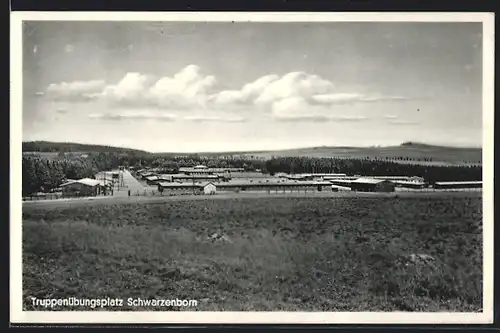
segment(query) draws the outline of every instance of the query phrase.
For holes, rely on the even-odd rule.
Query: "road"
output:
[[[130,189],[131,193],[141,192],[145,190],[144,186],[136,179],[132,175],[128,170],[124,170],[122,171],[123,181],[123,185],[125,185],[118,190],[115,190],[112,196],[116,198],[121,197],[128,197],[128,192]]]

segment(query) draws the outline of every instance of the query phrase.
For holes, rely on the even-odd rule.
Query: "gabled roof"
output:
[[[63,187],[74,183],[78,181],[74,180],[72,180],[68,179],[67,181],[60,185],[59,186],[59,187]]]
[[[197,185],[201,186],[203,188],[210,184],[215,186],[217,185],[211,182],[202,182]]]

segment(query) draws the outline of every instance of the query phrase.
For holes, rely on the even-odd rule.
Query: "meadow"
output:
[[[134,298],[195,299],[199,306],[187,310],[194,311],[482,311],[482,194],[471,192],[439,195],[293,198],[236,198],[220,200],[176,200],[160,202],[145,202],[23,207],[23,292],[25,310],[34,310],[29,297]],[[163,308],[126,307],[117,310],[167,310]],[[52,310],[77,310],[77,308],[55,308]],[[174,307],[168,310],[178,311],[183,309]]]

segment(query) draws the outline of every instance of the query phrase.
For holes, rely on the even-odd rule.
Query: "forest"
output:
[[[265,169],[271,174],[280,172],[289,173],[345,173],[349,175],[393,176],[419,176],[424,178],[427,182],[432,183],[438,181],[480,181],[482,178],[482,167],[478,165],[464,166],[440,166],[416,164],[405,164],[384,160],[362,159],[326,158],[292,157],[280,157],[266,161]]]

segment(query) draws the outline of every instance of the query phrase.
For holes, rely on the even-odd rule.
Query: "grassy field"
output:
[[[257,198],[125,203],[70,206],[23,207],[23,290],[26,310],[34,310],[29,297],[134,298],[198,299],[198,306],[186,310],[199,310],[375,311],[481,311],[482,297],[482,193],[445,194],[432,196],[307,198]],[[411,254],[425,254],[434,257],[431,261],[411,260]],[[124,307],[117,310],[145,310],[140,307]],[[147,308],[153,310],[168,310],[163,308]],[[175,307],[169,310],[183,310]]]

